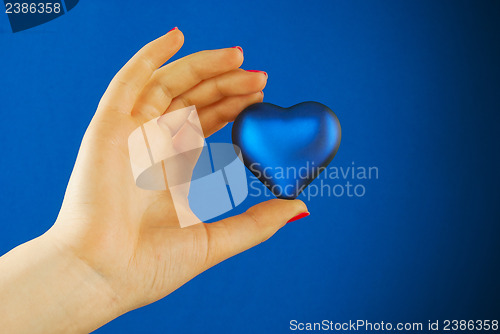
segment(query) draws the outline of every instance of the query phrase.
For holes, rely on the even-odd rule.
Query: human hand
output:
[[[308,210],[300,200],[272,200],[256,205],[243,214],[210,224],[201,223],[180,229],[169,191],[148,191],[137,187],[132,176],[127,143],[130,133],[142,124],[165,113],[191,105],[196,105],[205,136],[209,136],[230,122],[248,105],[262,101],[268,74],[242,70],[243,53],[239,47],[199,52],[160,67],[181,48],[184,38],[182,32],[176,28],[141,49],[114,77],[100,102],[95,115],[85,134],[57,221],[51,229],[40,238],[38,249],[50,246],[56,256],[64,256],[64,263],[83,269],[82,277],[92,276],[85,288],[104,299],[110,309],[106,316],[92,319],[92,309],[85,312],[86,317],[68,315],[73,329],[87,331],[92,330],[119,315],[162,298],[205,270],[226,259],[268,239],[291,218]]]

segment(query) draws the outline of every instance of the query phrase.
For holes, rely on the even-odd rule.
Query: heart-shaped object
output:
[[[240,148],[244,164],[259,180],[267,186],[276,197],[284,199],[294,199],[322,172],[331,161],[339,148],[341,137],[341,129],[339,120],[330,108],[318,102],[303,102],[288,108],[284,108],[268,103],[256,103],[243,110],[235,120],[232,130],[232,139],[234,144]]]

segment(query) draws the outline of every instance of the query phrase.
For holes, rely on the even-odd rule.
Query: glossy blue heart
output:
[[[245,166],[263,183],[267,186],[276,197],[286,199],[294,199],[320,174],[331,161],[337,152],[341,138],[341,127],[338,119],[331,109],[318,102],[303,102],[289,108],[284,108],[268,103],[259,103],[251,105],[241,112],[234,122],[232,133],[233,143],[240,148]]]

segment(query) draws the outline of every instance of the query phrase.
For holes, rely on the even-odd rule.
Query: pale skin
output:
[[[124,313],[161,299],[197,275],[220,262],[268,239],[292,218],[308,210],[300,200],[272,200],[256,205],[240,215],[209,224],[201,223],[180,229],[168,191],[148,191],[136,187],[131,172],[127,141],[131,132],[141,124],[165,113],[190,105],[196,105],[202,126],[207,137],[233,120],[248,105],[262,101],[268,74],[242,70],[243,53],[238,47],[198,52],[163,66],[182,46],[185,37],[179,29],[174,29],[141,49],[114,77],[102,98],[83,139],[58,218],[52,228],[41,236],[17,247],[0,258],[0,328],[6,333],[83,333],[92,331]]]

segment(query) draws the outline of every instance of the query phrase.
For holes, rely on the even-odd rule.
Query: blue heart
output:
[[[256,103],[243,110],[235,120],[232,130],[232,139],[234,144],[240,148],[245,166],[263,183],[267,186],[276,197],[286,199],[294,199],[320,174],[331,161],[338,150],[341,138],[341,127],[338,119],[331,109],[318,102],[303,102],[288,108],[284,108],[268,103]]]

